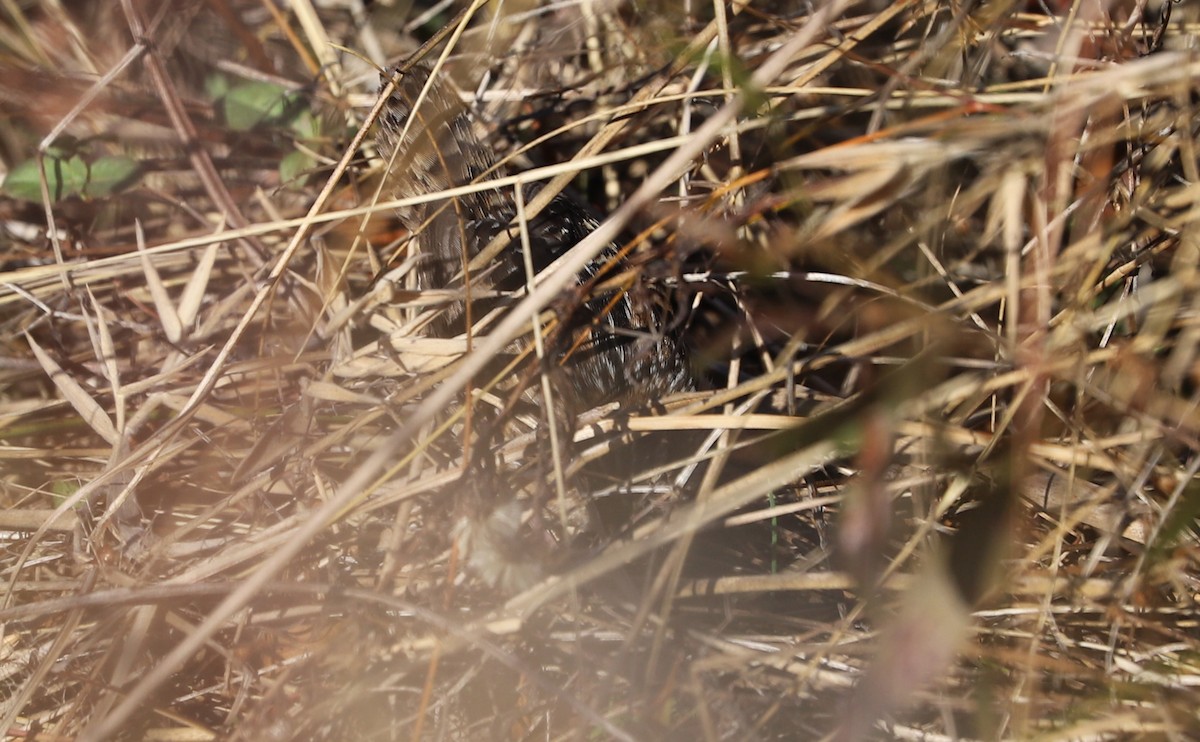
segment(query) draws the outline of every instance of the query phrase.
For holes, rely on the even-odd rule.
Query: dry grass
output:
[[[0,157],[11,174],[1,201],[0,529],[3,579],[0,726],[13,739],[450,739],[1189,738],[1200,735],[1196,515],[1200,507],[1200,173],[1197,159],[1200,7],[1150,0],[736,2],[697,4],[512,2],[477,10],[460,3],[386,5],[309,1],[176,3],[5,3],[0,30]],[[622,234],[635,257],[608,285],[669,287],[704,390],[641,409],[604,408],[581,414],[575,440],[546,455],[538,412],[513,402],[536,383],[528,318],[556,304],[573,271],[550,272],[516,309],[457,341],[420,332],[435,298],[405,290],[410,263],[370,145],[356,147],[376,98],[377,70],[333,43],[384,65],[439,33],[448,68],[515,173],[577,190],[611,218],[568,261]],[[491,587],[455,544],[459,520],[511,501],[525,518],[520,537],[549,568],[519,595]],[[21,192],[12,176],[42,145],[46,179]],[[243,126],[228,101],[241,95],[260,121]],[[470,463],[482,446],[496,466],[484,482]],[[109,185],[104,166],[138,169]],[[633,469],[605,488],[603,472]]]

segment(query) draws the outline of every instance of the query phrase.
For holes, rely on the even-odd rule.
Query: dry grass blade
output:
[[[178,312],[178,319],[182,328],[192,328],[196,321],[210,281],[212,277],[220,243],[214,243],[207,246],[202,253],[199,262],[189,279],[180,297]]]
[[[38,362],[62,395],[63,399],[71,405],[86,424],[99,436],[108,443],[115,446],[120,441],[120,435],[105,409],[67,372],[47,354],[31,336],[26,338],[30,348]]]
[[[147,285],[156,308],[166,336],[172,343],[177,343],[183,338],[183,325],[173,302],[168,294],[158,273],[145,251],[145,244],[143,231],[140,222],[135,227],[139,254]]]

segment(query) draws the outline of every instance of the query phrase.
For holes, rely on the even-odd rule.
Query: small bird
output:
[[[559,440],[570,442],[578,413],[612,402],[635,407],[658,402],[664,395],[695,388],[684,344],[664,328],[665,296],[644,286],[633,291],[597,293],[590,290],[596,278],[615,275],[628,267],[618,244],[611,244],[576,277],[576,291],[557,303],[559,329],[546,338],[546,360],[541,371],[548,374],[555,399],[555,416],[546,422],[560,430]],[[528,283],[515,195],[511,186],[490,188],[402,209],[398,215],[412,236],[408,250],[416,252],[416,288],[460,291],[463,298],[447,306],[428,328],[438,336],[462,335],[469,324],[501,304],[503,292],[517,292]],[[466,107],[443,80],[433,78],[426,66],[395,70],[396,87],[381,114],[376,139],[381,156],[390,164],[389,190],[397,199],[426,195],[507,175],[492,151],[474,132]],[[463,519],[458,526],[458,542],[470,566],[488,581],[510,592],[525,587],[543,570],[518,535],[523,519],[515,500],[496,502],[495,492],[513,489],[496,483],[494,468],[486,454],[472,463],[481,471],[471,478],[478,492],[469,506],[476,514]],[[559,194],[526,226],[534,271],[542,271],[599,226],[587,208],[567,194]],[[647,463],[646,447],[637,455],[624,455],[619,465],[609,464],[604,476],[610,481],[632,474],[634,468]],[[467,265],[501,234],[507,241],[489,263],[473,273]],[[523,186],[523,199],[530,202],[543,187],[537,183]],[[525,398],[537,406],[542,395],[526,393]]]
[[[557,347],[565,383],[557,386],[574,413],[614,401],[640,405],[694,386],[684,346],[663,327],[663,297],[652,291],[638,291],[586,297],[568,310]],[[478,318],[497,303],[495,299],[470,299],[470,295],[517,291],[526,285],[526,270],[519,230],[514,223],[518,209],[512,187],[489,189],[404,209],[399,216],[411,234],[419,259],[416,271],[418,289],[461,289],[471,302],[471,317]],[[445,82],[436,78],[414,111],[414,105],[431,76],[429,68],[416,66],[403,73],[379,120],[377,140],[382,157],[392,164],[391,193],[398,198],[424,195],[509,174],[496,161],[492,148],[481,142],[469,121],[467,107],[448,91]],[[599,226],[587,208],[563,192],[527,225],[533,269],[540,272]],[[613,276],[623,268],[618,244],[609,245],[577,278],[580,288],[602,272]],[[465,330],[466,300],[447,307],[431,327],[435,335],[457,334]],[[466,265],[503,231],[510,239],[488,267],[464,280]],[[527,203],[543,188],[540,182],[524,186],[523,196]]]

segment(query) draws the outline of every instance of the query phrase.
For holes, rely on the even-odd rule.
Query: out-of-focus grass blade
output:
[[[114,396],[114,410],[116,418],[116,429],[125,431],[124,396],[121,391],[121,386],[119,370],[116,360],[116,348],[102,309],[89,287],[88,292],[96,317],[96,333],[98,337],[99,359]]]
[[[31,336],[27,334],[26,338],[37,360],[68,403],[70,403],[89,426],[108,443],[114,445],[118,443],[120,436],[112,421],[104,410],[80,384],[76,381],[43,350]]]
[[[165,333],[171,342],[179,342],[183,335],[180,318],[156,269],[151,262],[145,248],[144,232],[139,220],[135,225],[138,249],[147,283]]]
[[[222,243],[213,243],[208,246],[202,254],[199,262],[187,283],[181,296],[178,312],[180,321],[183,327],[188,328],[193,326],[198,315],[199,309],[204,297],[219,248]]]

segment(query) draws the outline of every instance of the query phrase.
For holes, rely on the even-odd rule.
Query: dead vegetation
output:
[[[363,3],[341,0],[54,3],[25,0],[3,5],[0,156],[8,172],[0,202],[0,483],[3,580],[0,727],[12,739],[1056,739],[1191,738],[1199,733],[1196,515],[1200,505],[1200,231],[1198,7],[1156,0],[730,2]],[[365,126],[377,98],[378,70],[421,47],[457,84],[479,127],[521,181],[572,189],[608,219],[565,260],[581,262],[611,238],[630,248],[630,261],[596,290],[668,289],[675,300],[672,329],[689,347],[702,390],[636,407],[612,405],[580,414],[574,437],[547,453],[546,421],[520,397],[542,394],[529,319],[540,311],[549,329],[575,272],[567,265],[459,339],[421,332],[440,297],[409,290],[411,262]],[[462,519],[500,513],[533,557],[515,595],[459,537]]]

